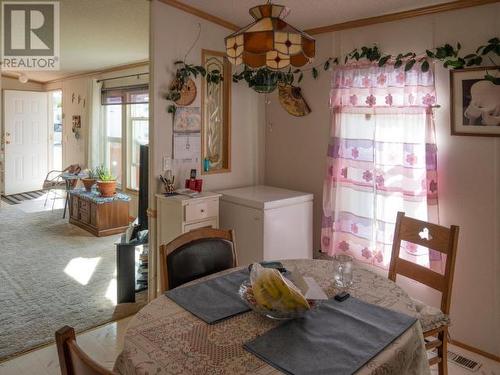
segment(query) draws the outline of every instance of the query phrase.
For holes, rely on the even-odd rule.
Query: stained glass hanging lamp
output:
[[[249,10],[250,15],[255,19],[253,23],[234,33],[225,38],[226,52],[229,61],[235,65],[244,64],[252,68],[266,67],[275,70],[286,68],[290,66],[301,67],[312,61],[315,55],[315,40],[308,34],[290,25],[282,19],[288,15],[288,9],[282,5],[272,4],[269,0],[267,4],[256,6]]]

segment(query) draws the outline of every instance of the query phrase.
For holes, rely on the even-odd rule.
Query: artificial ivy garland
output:
[[[389,62],[394,62],[394,67],[399,68],[404,64],[404,71],[410,71],[416,63],[420,63],[420,68],[424,73],[430,69],[430,60],[442,61],[445,68],[459,69],[481,65],[485,58],[489,58],[493,65],[497,65],[490,55],[500,56],[500,41],[499,37],[494,37],[485,44],[477,48],[475,53],[469,54],[463,57],[459,56],[462,44],[458,43],[455,47],[448,43],[431,50],[427,50],[424,56],[418,57],[416,53],[412,52],[401,53],[397,55],[382,54],[377,46],[356,48],[345,56],[344,63],[366,59],[371,62],[377,63],[381,68]],[[321,67],[325,71],[329,70],[331,66],[339,64],[339,59],[330,57],[324,63],[316,65],[311,68],[282,71],[276,71],[265,68],[254,69],[244,66],[241,72],[233,74],[233,82],[246,81],[248,86],[261,93],[270,93],[279,85],[289,85],[300,84],[306,71],[310,71],[313,78],[317,80]],[[490,81],[496,85],[500,85],[500,77],[496,77],[488,72],[485,76],[486,80]]]

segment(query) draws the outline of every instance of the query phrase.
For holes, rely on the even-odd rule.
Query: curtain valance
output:
[[[436,98],[433,71],[422,72],[420,67],[405,71],[404,67],[396,68],[392,65],[381,66],[370,64],[368,65],[348,65],[336,68],[333,73],[330,100],[330,104],[333,109],[349,107],[428,107],[436,104]]]
[[[115,105],[138,104],[144,104],[149,102],[149,84],[140,84],[140,85],[106,88],[102,88],[101,93],[101,105]]]

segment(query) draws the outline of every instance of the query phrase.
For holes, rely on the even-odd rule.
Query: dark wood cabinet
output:
[[[124,199],[93,199],[92,194],[88,193],[83,193],[79,191],[71,191],[69,200],[70,208],[70,215],[69,222],[80,227],[97,236],[106,236],[123,232],[127,229],[129,222],[129,201]]]

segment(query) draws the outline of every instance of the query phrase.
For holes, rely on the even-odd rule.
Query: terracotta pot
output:
[[[106,197],[113,197],[116,193],[116,181],[97,181],[97,186],[101,196]]]
[[[91,191],[92,187],[96,182],[96,179],[83,178],[82,181],[86,191],[89,192]]]

